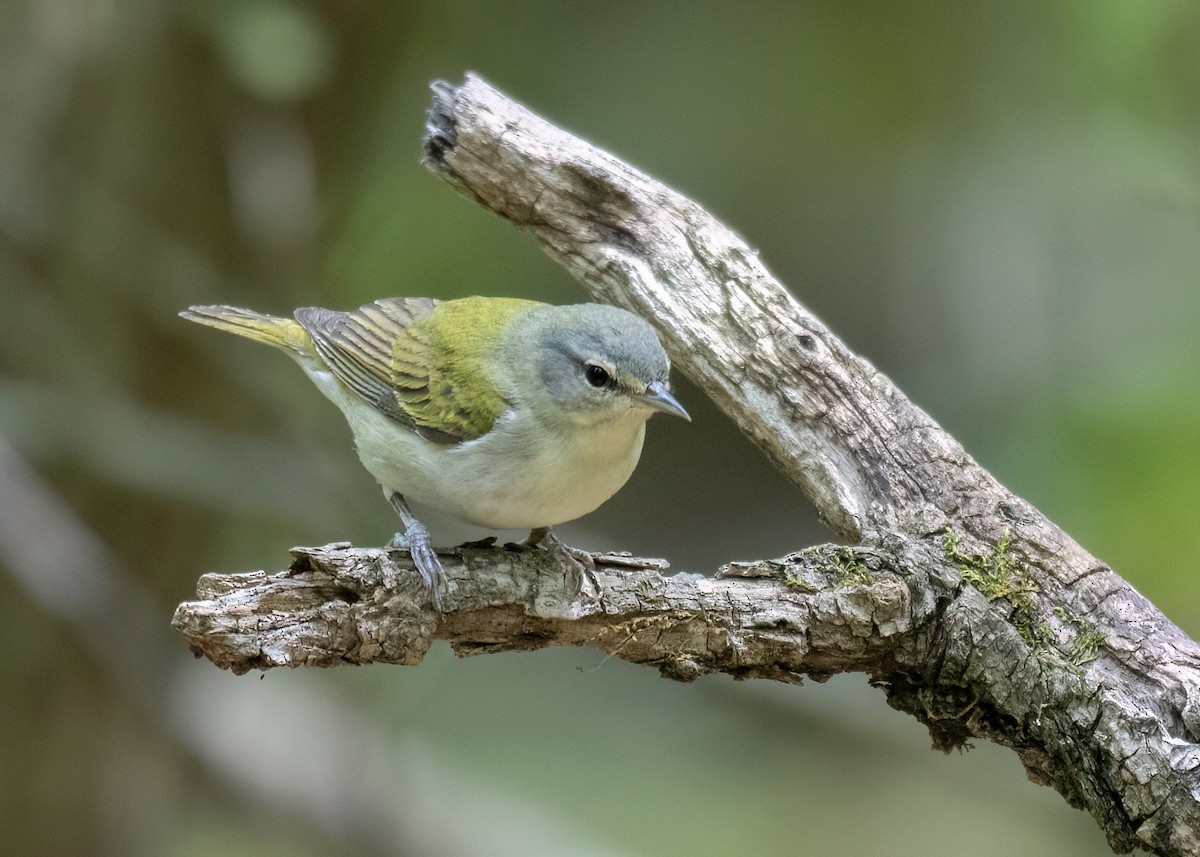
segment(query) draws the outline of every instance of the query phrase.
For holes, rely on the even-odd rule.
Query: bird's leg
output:
[[[428,530],[414,515],[402,495],[394,491],[388,497],[389,502],[400,518],[405,529],[404,533],[396,533],[390,543],[390,547],[408,550],[425,586],[435,610],[441,610],[440,591],[446,581],[444,569],[436,553],[432,547]]]
[[[550,551],[562,557],[567,566],[573,570],[576,576],[576,585],[575,592],[577,596],[584,593],[585,584],[590,585],[590,595],[597,596],[602,591],[595,575],[596,566],[593,553],[566,545],[552,531],[550,527],[540,527],[531,530],[529,536],[519,545],[524,548],[538,548]]]

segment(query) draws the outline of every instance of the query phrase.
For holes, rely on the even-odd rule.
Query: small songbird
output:
[[[652,327],[644,319],[619,308],[597,304],[555,306],[519,299],[472,297],[446,301],[423,298],[385,298],[350,312],[301,307],[292,320],[227,306],[193,306],[180,316],[280,348],[296,360],[312,381],[342,411],[351,428],[361,463],[378,481],[405,528],[391,543],[409,550],[436,609],[445,575],[425,528],[409,509],[407,498],[489,529],[530,528],[529,546],[546,545],[572,554],[548,529],[593,511],[625,484],[639,460],[647,420],[655,411],[691,419],[669,390],[669,361]]]

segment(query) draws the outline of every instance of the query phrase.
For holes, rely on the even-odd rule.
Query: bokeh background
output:
[[[1200,630],[1195,540],[1200,509],[1200,4],[1186,0],[1019,0],[1007,3],[284,2],[280,0],[10,0],[0,6],[0,834],[4,853],[70,855],[979,855],[1108,853],[1092,820],[1026,779],[1013,753],[991,746],[943,757],[859,675],[799,688],[707,678],[687,687],[586,650],[460,660],[438,647],[421,666],[232,676],[192,659],[167,622],[204,570],[282,569],[292,544],[382,543],[395,528],[392,513],[354,457],[342,419],[284,356],[177,319],[188,303],[228,302],[276,312],[314,304],[348,309],[380,296],[498,294],[571,302],[584,294],[522,234],[457,196],[418,164],[429,82],[474,70],[518,99],[697,199],[745,236],[803,301],[955,434],[980,461],[1122,573],[1193,635]],[[640,472],[604,510],[560,530],[567,542],[670,557],[676,568],[708,573],[723,560],[775,555],[828,538],[808,504],[685,382],[680,389],[696,422],[654,420]],[[428,515],[439,542],[484,534]]]

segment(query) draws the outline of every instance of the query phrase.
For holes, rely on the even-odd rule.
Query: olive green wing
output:
[[[439,443],[457,443],[477,437],[489,431],[505,406],[499,395],[475,372],[463,371],[455,355],[446,353],[442,340],[431,321],[436,308],[445,304],[429,298],[397,298],[380,300],[348,313],[316,308],[297,309],[295,318],[313,338],[318,353],[341,382],[385,415],[409,427],[427,439]],[[452,384],[448,373],[456,375]]]

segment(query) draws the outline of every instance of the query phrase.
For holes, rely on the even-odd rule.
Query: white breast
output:
[[[485,437],[455,445],[432,444],[358,400],[343,408],[353,431],[360,459],[389,495],[393,490],[416,502],[426,504],[477,525],[497,529],[549,527],[588,514],[612,496],[630,477],[639,459],[644,437],[645,414],[636,412],[598,427],[554,435],[507,414]]]

